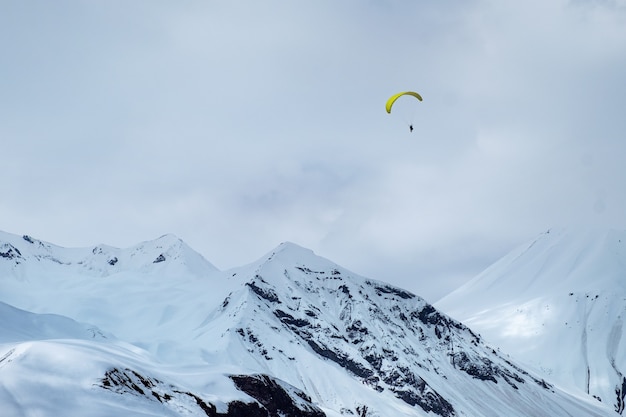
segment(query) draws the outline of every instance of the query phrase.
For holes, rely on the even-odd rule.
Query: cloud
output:
[[[3,144],[0,161],[8,176],[0,185],[0,228],[69,246],[106,243],[123,247],[167,233],[177,234],[221,268],[252,261],[282,241],[290,239],[365,275],[387,280],[433,298],[469,278],[517,244],[555,225],[584,223],[623,228],[625,207],[623,166],[625,121],[621,114],[626,105],[625,8],[622,1],[529,2],[445,1],[436,3],[387,0],[363,1],[242,2],[58,2],[31,7],[17,3],[8,5],[0,18],[1,51],[5,65],[0,66],[0,135]],[[387,115],[383,109],[388,95],[407,89],[420,91],[423,103],[398,103],[398,114]],[[405,118],[411,118],[416,130],[410,135]]]

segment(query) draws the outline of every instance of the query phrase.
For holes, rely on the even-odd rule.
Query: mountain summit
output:
[[[36,240],[10,236],[2,244],[2,253],[20,254],[19,265],[27,275],[15,274],[17,255],[0,257],[0,300],[23,310],[0,308],[13,321],[22,313],[24,322],[51,322],[44,333],[38,333],[39,326],[32,327],[28,341],[22,336],[0,343],[0,401],[9,404],[15,415],[43,410],[44,415],[80,415],[81,405],[89,404],[90,415],[164,415],[338,417],[503,415],[512,416],[608,416],[613,413],[600,404],[570,395],[486,345],[480,336],[461,323],[446,316],[414,294],[380,281],[361,277],[293,243],[283,243],[257,261],[242,267],[220,272],[206,265],[192,268],[174,251],[163,250],[158,242],[148,242],[137,246],[151,249],[70,250],[47,244],[46,257],[66,260],[49,269],[38,266],[42,261],[18,239],[37,246]],[[118,259],[120,270],[94,274],[84,265],[99,265],[113,253]],[[84,339],[84,327],[98,329],[97,338]],[[143,261],[123,268],[133,256]],[[0,332],[8,324],[0,317]],[[179,251],[188,249],[174,240]],[[186,267],[168,268],[168,262]],[[150,259],[163,253],[165,260]],[[28,271],[37,271],[37,277],[28,276]],[[51,337],[57,328],[59,339]]]

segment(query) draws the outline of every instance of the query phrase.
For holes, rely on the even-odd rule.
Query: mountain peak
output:
[[[333,262],[314,253],[314,251],[289,241],[286,241],[281,243],[274,249],[262,257],[253,265],[258,275],[261,271],[265,271],[265,275],[272,276],[281,276],[278,272],[285,269],[285,267],[292,268],[296,267],[301,269],[316,270],[320,271],[325,270],[340,270],[342,268]]]
[[[312,250],[301,246],[295,243],[288,241],[286,241],[279,244],[271,253],[270,258],[277,258],[283,260],[306,259],[317,256]]]
[[[161,236],[149,242],[165,247],[188,247],[184,241],[175,234],[168,233]]]

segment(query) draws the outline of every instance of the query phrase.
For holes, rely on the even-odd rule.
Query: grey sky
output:
[[[173,232],[222,270],[253,261],[281,242],[291,240],[361,274],[399,285],[434,301],[517,245],[552,226],[587,224],[626,228],[626,79],[626,1],[409,1],[405,0],[203,1],[0,1],[0,163],[4,174],[0,186],[0,230],[29,235],[64,246],[87,246],[103,243],[123,247]],[[384,113],[386,97],[403,90],[417,90],[424,98],[423,103],[398,102],[398,115]],[[415,130],[410,134],[401,114],[413,105]]]

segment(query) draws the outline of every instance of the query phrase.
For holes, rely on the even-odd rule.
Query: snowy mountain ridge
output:
[[[590,398],[572,396],[493,349],[469,328],[441,313],[418,296],[383,282],[361,277],[292,243],[283,243],[255,263],[221,272],[174,237],[168,236],[127,249],[116,249],[102,245],[87,249],[65,249],[29,238],[3,234],[0,241],[0,300],[21,310],[1,308],[0,332],[7,335],[0,343],[0,399],[12,404],[13,415],[42,409],[43,415],[80,415],[86,403],[92,415],[148,415],[371,416],[529,416],[609,416],[615,413]],[[73,320],[99,329],[99,338],[85,339],[82,332],[73,337],[72,329],[83,328]],[[28,340],[16,333],[14,323],[28,323]],[[47,322],[46,332],[31,322]],[[279,405],[266,400],[270,398],[283,398]],[[69,317],[61,321],[45,312]],[[111,266],[111,255],[119,260]]]
[[[98,276],[108,276],[124,271],[149,272],[166,266],[172,269],[171,273],[184,273],[188,275],[202,276],[218,270],[216,268],[174,235],[165,235],[153,241],[144,242],[124,250],[101,244],[90,248],[80,248],[68,249],[35,239],[27,235],[20,237],[6,233],[0,231],[0,258],[11,261],[0,264],[3,274],[13,274],[19,277],[32,276],[37,274],[37,267],[46,269],[46,275],[52,269],[62,266],[64,273],[71,271],[81,275]]]

